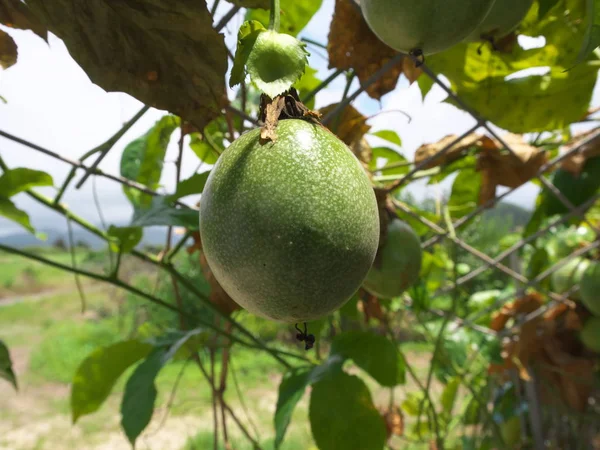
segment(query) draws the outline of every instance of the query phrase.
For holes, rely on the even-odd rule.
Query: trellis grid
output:
[[[546,179],[545,175],[563,160],[589,146],[600,145],[600,129],[596,129],[576,143],[542,166],[531,180],[538,179],[543,188],[557,198],[569,210],[564,215],[494,256],[487,255],[468,244],[454,233],[521,187],[512,188],[479,206],[445,228],[423,217],[409,205],[393,198],[394,207],[425,225],[435,236],[423,242],[422,248],[426,251],[444,240],[448,240],[482,262],[481,266],[458,278],[450,285],[440,288],[432,297],[449,293],[491,269],[501,272],[517,282],[519,287],[517,291],[500,297],[490,306],[479,312],[468,320],[457,316],[450,311],[431,309],[431,313],[453,321],[460,327],[468,327],[476,331],[500,338],[512,338],[524,324],[537,318],[558,304],[572,306],[573,302],[569,298],[578,290],[577,285],[565,293],[555,293],[540,286],[542,282],[573,259],[600,248],[600,239],[580,248],[531,279],[505,264],[505,260],[516,254],[529,243],[550,232],[555,227],[577,217],[582,218],[600,237],[600,229],[585,218],[584,213],[600,199],[600,192],[579,206],[575,206]],[[71,166],[71,172],[51,205],[58,207],[62,196],[79,169],[85,173],[75,186],[79,189],[90,176],[103,177],[153,196],[162,195],[145,186],[123,177],[103,172],[97,166],[123,135],[150,108],[145,106],[117,133],[102,146],[87,153],[79,160],[72,160],[53,151],[1,130],[0,136],[51,157]],[[497,134],[486,119],[472,109],[422,61],[414,55],[408,55],[432,81],[449,95],[455,103],[472,116],[476,123],[435,154],[413,165],[408,173],[387,188],[390,192],[411,182],[419,171],[444,156],[459,142],[482,128],[495,139],[520,163],[514,149]],[[544,306],[522,317],[518,324],[500,332],[476,324],[477,319],[496,310],[510,300],[524,295],[529,288],[535,288],[551,300]],[[322,118],[322,124],[327,125],[358,97],[407,56],[399,53]],[[545,448],[544,443],[546,439],[534,380],[524,382],[524,389],[532,406],[530,410],[530,425],[536,448]],[[261,125],[258,120],[229,105],[226,110],[255,125]],[[222,29],[241,8],[234,6],[219,22],[217,29]],[[190,235],[186,235],[168,255],[167,260],[184,245]],[[98,231],[77,218],[70,218],[97,235]],[[97,153],[100,155],[89,166],[83,161]],[[31,192],[35,199],[50,206],[48,202]],[[403,297],[409,304],[412,300],[406,293]],[[134,250],[134,256],[146,258]],[[180,205],[190,207],[180,202],[175,203]],[[595,431],[600,431],[598,424]],[[4,245],[0,249],[7,250]]]

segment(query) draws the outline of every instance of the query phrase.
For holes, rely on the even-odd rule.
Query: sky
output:
[[[102,143],[115,132],[143,106],[141,102],[125,93],[108,93],[90,81],[86,74],[71,57],[61,40],[51,34],[48,44],[29,31],[7,29],[0,26],[13,37],[18,46],[19,58],[16,65],[0,73],[0,95],[8,101],[0,104],[0,129],[73,159]],[[396,131],[402,139],[401,153],[410,160],[420,145],[436,141],[449,134],[461,134],[476,123],[473,118],[450,105],[442,103],[446,95],[436,85],[423,102],[417,83],[411,85],[401,79],[395,91],[376,101],[363,94],[353,103],[366,117],[384,111],[401,109],[412,117],[410,124],[405,116],[395,113],[380,114],[369,121],[373,131],[388,129]],[[74,183],[62,200],[78,214],[96,224],[100,218],[93,194],[94,182],[103,218],[107,224],[128,222],[133,212],[119,184],[101,177],[92,177],[80,190],[74,190]],[[69,171],[70,166],[30,149],[0,137],[0,154],[10,168],[28,167],[46,171],[53,176],[55,187],[37,189],[43,194],[53,197]],[[167,112],[151,109],[121,139],[100,165],[101,170],[118,175],[121,151],[131,141],[141,135]],[[40,229],[64,226],[64,220],[52,211],[40,206],[23,193],[13,198],[17,205],[29,213],[33,226]],[[324,0],[322,7],[300,35],[325,44],[334,7],[334,0]],[[175,133],[168,149],[162,180],[163,192],[172,192],[175,180],[176,138]],[[316,96],[316,108],[340,101],[345,82],[341,76],[336,81]],[[529,183],[510,195],[507,200],[532,208],[537,194],[537,187]],[[325,51],[310,47],[309,65],[318,70],[317,76],[322,79],[331,73],[323,56]],[[228,47],[235,48],[237,31],[243,20],[243,14],[238,14],[224,30]],[[199,163],[196,157],[187,147],[184,152],[182,178],[190,176]],[[419,197],[437,195],[439,187],[413,183],[409,189]],[[0,235],[23,231],[20,226],[0,217]],[[215,22],[232,6],[226,2],[220,2]],[[359,86],[355,81],[350,92]],[[370,140],[377,145],[377,137]]]

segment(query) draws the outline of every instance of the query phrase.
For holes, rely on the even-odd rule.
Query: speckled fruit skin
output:
[[[592,262],[583,275],[580,285],[580,293],[581,301],[591,313],[597,316],[600,316],[600,262]]]
[[[400,295],[419,278],[422,260],[422,252],[420,239],[408,224],[398,219],[394,219],[388,224],[387,238],[381,252],[381,268],[372,267],[363,283],[363,287],[372,294],[380,298],[389,299]]]
[[[394,49],[406,53],[418,49],[425,55],[441,52],[462,41],[482,22],[493,6],[494,0],[361,0],[360,4],[364,18],[371,29],[380,40]]]
[[[503,37],[515,30],[525,17],[533,4],[533,0],[496,0],[491,10],[484,20],[464,41],[471,42],[479,41],[483,38],[488,38],[498,39]]]
[[[580,332],[580,338],[583,344],[589,349],[595,352],[600,353],[600,317],[593,317],[588,318]]]
[[[554,291],[560,294],[565,293],[572,287],[581,283],[583,275],[588,268],[590,263],[587,259],[577,257],[571,260],[552,274],[551,278]],[[578,301],[580,297],[580,292],[571,294],[571,298]]]
[[[333,312],[343,305],[360,287],[375,257],[379,238],[379,220],[375,195],[365,171],[346,145],[326,129],[299,119],[289,119],[278,122],[276,143],[259,144],[260,130],[255,129],[244,134],[231,144],[219,158],[208,179],[201,199],[200,216],[200,230],[205,256],[216,278],[228,294],[241,306],[252,313],[278,322],[293,323],[315,320]]]

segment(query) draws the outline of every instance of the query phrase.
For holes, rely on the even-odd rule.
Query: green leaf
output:
[[[188,207],[181,206],[177,207],[172,205],[168,197],[162,196],[156,196],[152,198],[149,208],[136,208],[133,219],[130,226],[137,227],[162,226],[178,226],[186,228],[190,230],[197,230],[199,227],[199,215],[198,211]]]
[[[481,174],[474,169],[463,169],[455,179],[453,184],[448,206],[450,213],[453,218],[460,218],[474,210],[477,206],[479,202],[479,195],[481,187]]]
[[[402,411],[411,416],[416,417],[418,416],[420,411],[423,412],[427,411],[429,402],[425,397],[422,391],[415,392],[409,392],[404,400],[401,405]],[[423,404],[422,409],[421,406],[422,402]]]
[[[589,57],[600,44],[600,0],[586,0],[587,10],[586,18],[587,26],[582,46],[576,62],[576,64],[582,63],[584,61]]]
[[[348,331],[337,335],[332,342],[330,354],[335,355],[339,355],[345,358],[352,359],[357,366],[364,370],[376,380],[381,386],[392,387],[405,382],[405,368],[404,361],[395,345],[385,337],[372,332],[362,331]]]
[[[282,13],[280,21],[280,31],[289,35],[296,36],[308,23],[313,16],[320,8],[322,4],[322,0],[281,0],[281,7]],[[246,16],[246,20],[257,20],[267,27],[269,23],[269,11],[264,9],[252,9],[247,12]]]
[[[205,171],[207,172],[193,174],[190,178],[180,181],[177,186],[176,191],[173,195],[168,196],[172,201],[191,195],[198,194],[202,193],[209,175],[211,171]]]
[[[277,404],[274,419],[275,433],[275,448],[278,449],[281,445],[283,441],[295,407],[302,397],[310,381],[311,370],[307,369],[301,369],[289,372],[285,375],[279,387]]]
[[[136,247],[143,237],[143,230],[139,227],[118,227],[111,225],[107,231],[107,235],[115,239],[109,243],[112,252],[117,253],[128,253]]]
[[[543,19],[546,15],[559,1],[560,0],[538,0],[539,6],[537,18],[539,20]]]
[[[12,362],[9,351],[5,343],[0,339],[0,378],[4,379],[12,384],[15,390],[18,390],[18,386],[16,376],[13,370],[12,366]]]
[[[472,169],[476,167],[477,161],[476,157],[474,155],[470,155],[452,162],[448,165],[440,166],[440,172],[437,174],[431,176],[427,184],[434,184],[439,183],[445,179],[450,175],[458,171],[465,169]]]
[[[153,414],[157,392],[155,384],[155,379],[160,371],[186,342],[188,338],[198,332],[194,331],[183,336],[176,343],[169,347],[155,348],[135,370],[127,381],[121,404],[121,425],[133,447],[137,438],[149,423]]]
[[[317,70],[311,67],[307,66],[304,75],[294,84],[294,88],[298,91],[299,97],[302,99],[321,85],[321,80],[316,77]],[[313,109],[315,105],[315,96],[304,103],[307,108]]]
[[[458,377],[454,377],[449,380],[441,394],[440,401],[442,408],[442,412],[446,414],[448,417],[451,416],[454,406],[459,387],[461,383],[461,379]]]
[[[386,429],[383,419],[373,403],[369,389],[360,378],[341,372],[323,379],[314,385],[310,396],[309,415],[312,433],[319,450],[382,450],[386,440]]]
[[[7,198],[0,197],[0,215],[1,215],[19,224],[32,233],[36,233],[30,222],[29,217],[27,213],[17,208],[13,202]]]
[[[97,411],[108,397],[118,379],[128,368],[147,356],[152,349],[151,345],[134,340],[128,340],[104,347],[100,347],[90,354],[79,366],[74,376],[71,388],[71,398],[70,398],[73,423],[76,423],[79,418]]]
[[[9,198],[19,193],[27,190],[33,187],[40,186],[53,186],[53,180],[51,176],[45,172],[24,168],[16,168],[5,171],[0,177],[0,196]]]
[[[195,134],[191,135],[190,143],[190,147],[192,151],[197,155],[200,160],[207,164],[214,164],[217,160],[219,156],[217,152],[206,139],[196,132]]]
[[[259,34],[267,30],[259,21],[251,20],[243,23],[238,32],[238,36],[236,52],[234,57],[234,61],[230,77],[229,86],[232,88],[238,84],[243,83],[246,73],[246,66],[248,58]]]
[[[273,98],[287,90],[302,77],[308,62],[308,53],[305,48],[306,44],[289,35],[279,33],[269,30],[259,33],[248,55],[246,68],[252,82],[255,86],[269,97]]]
[[[305,391],[308,386],[318,382],[328,376],[334,375],[342,370],[343,359],[338,355],[333,355],[321,364],[310,369],[295,369],[285,374],[279,387],[278,398],[274,419],[275,433],[275,448],[278,449],[281,445],[283,441],[294,410]]]
[[[228,65],[224,34],[214,29],[212,17],[205,1],[139,0],[102,1],[56,0],[49,2],[42,0],[28,0],[27,5],[40,21],[64,42],[71,56],[83,69],[93,82],[108,92],[126,92],[144,103],[160,110],[171,111],[201,129],[212,119],[221,115],[222,108],[227,100],[224,94],[226,89],[225,76]]]
[[[370,134],[377,137],[399,146],[402,146],[402,142],[400,137],[399,136],[395,131],[389,130],[381,130]]]
[[[409,165],[403,165],[399,167],[394,167],[386,170],[386,166],[393,166],[399,163],[406,163],[407,159],[402,155],[393,149],[386,147],[376,147],[372,149],[372,158],[369,164],[369,170],[374,171],[379,167],[382,174],[387,175],[400,175],[408,173],[410,168]]]
[[[422,97],[423,102],[424,101],[427,95],[431,90],[434,84],[434,82],[432,78],[428,76],[419,76],[418,80],[417,78],[417,83],[420,89]]]
[[[180,119],[174,116],[168,115],[156,122],[154,126],[143,135],[126,146],[121,157],[120,174],[124,177],[144,185],[153,190],[158,189],[166,152],[172,133],[180,125]],[[135,208],[140,205],[147,206],[151,203],[151,196],[134,188],[123,186],[124,192]]]

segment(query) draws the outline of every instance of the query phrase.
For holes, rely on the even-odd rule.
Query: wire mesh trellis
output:
[[[505,261],[518,253],[528,244],[574,218],[580,217],[600,236],[600,229],[585,219],[584,213],[600,199],[599,192],[579,206],[575,206],[545,178],[546,174],[564,160],[590,145],[600,145],[600,130],[595,130],[542,166],[529,181],[537,179],[543,188],[552,195],[567,209],[567,213],[495,255],[488,255],[468,244],[455,233],[521,187],[512,188],[478,206],[474,210],[444,227],[429,220],[408,204],[394,199],[393,204],[398,210],[413,217],[429,229],[435,236],[422,243],[425,252],[442,242],[448,241],[479,260],[482,265],[461,276],[451,285],[439,288],[432,296],[444,295],[468,283],[489,270],[498,271],[517,282],[519,287],[516,292],[499,296],[492,304],[467,320],[451,311],[431,308],[430,313],[453,321],[459,327],[467,327],[481,333],[494,336],[499,339],[515,339],[524,324],[531,323],[559,304],[573,306],[570,297],[578,290],[577,285],[567,292],[557,293],[541,286],[542,282],[574,259],[599,248],[600,240],[595,241],[574,251],[533,278],[529,279]],[[433,155],[415,164],[406,174],[386,189],[391,191],[410,183],[419,171],[442,158],[457,144],[468,136],[482,129],[495,139],[519,162],[516,152],[492,127],[486,119],[473,110],[424,63],[411,55],[414,62],[419,63],[422,72],[449,95],[455,103],[472,116],[476,123]],[[544,414],[541,395],[540,380],[534,375],[528,380],[517,380],[521,387],[518,392],[526,397],[529,405],[529,426],[536,448],[546,448],[548,441],[557,435],[565,416],[560,414],[555,418],[556,410],[552,410],[550,416]],[[161,195],[152,189],[128,179],[101,171],[98,166],[102,159],[126,130],[117,134],[111,144],[104,149],[91,165],[66,158],[57,153],[0,130],[0,136],[70,165],[74,171],[83,170],[84,174],[77,184],[78,189],[91,176],[105,178],[153,196]],[[511,327],[499,332],[475,323],[479,318],[500,308],[510,300],[523,296],[529,288],[534,288],[551,299],[547,304],[523,316]],[[321,120],[326,126],[371,85],[376,82],[407,55],[398,54],[373,75],[354,92],[349,95]],[[593,436],[600,432],[600,421],[584,424],[582,436],[568,436],[566,442],[583,439],[592,445]],[[216,29],[222,29],[240,8],[235,6],[220,22]],[[259,123],[244,112],[228,106],[229,111],[254,124]],[[148,108],[144,108],[129,123],[133,122]],[[64,192],[63,188],[55,200],[55,206]],[[405,294],[405,299],[409,304],[414,300]]]

